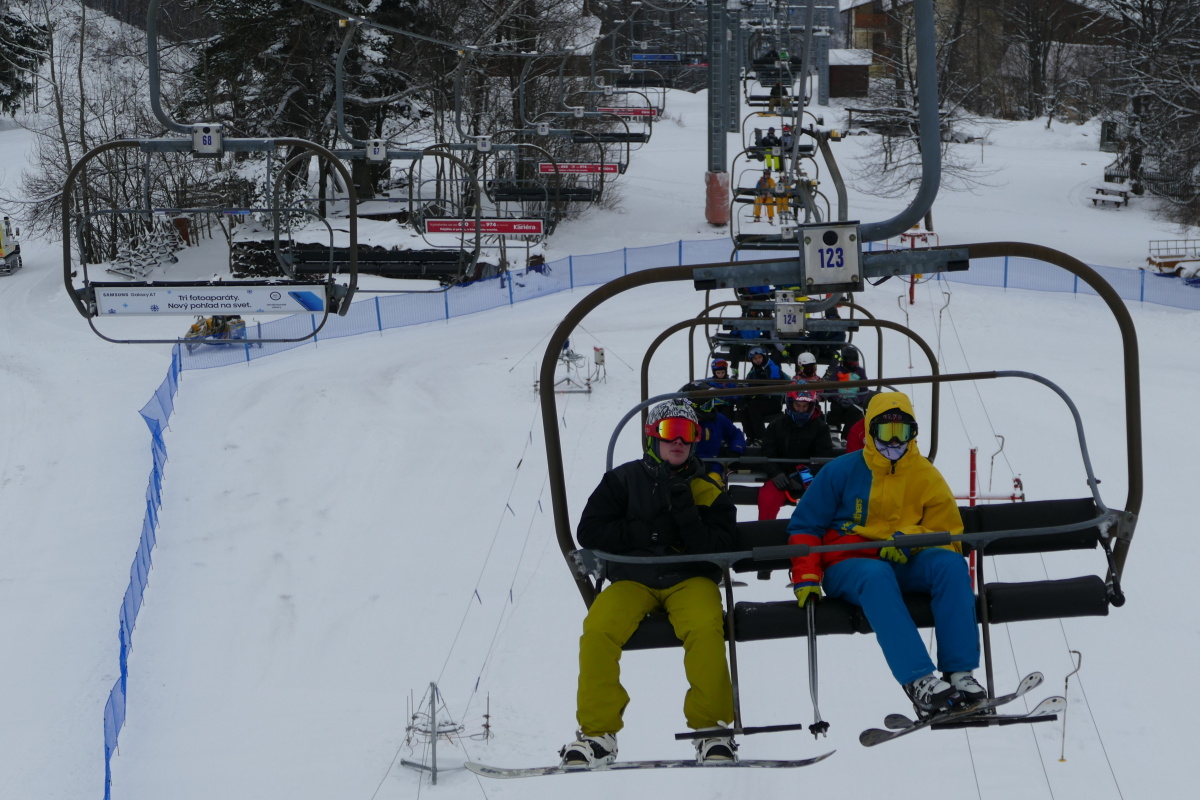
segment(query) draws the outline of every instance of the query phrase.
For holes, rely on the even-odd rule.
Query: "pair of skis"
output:
[[[928,728],[979,727],[986,726],[1051,721],[1066,709],[1066,699],[1059,696],[1045,698],[1030,712],[1023,714],[997,714],[996,709],[1020,698],[1041,684],[1044,679],[1040,672],[1034,672],[1023,678],[1015,691],[1009,694],[985,700],[963,708],[934,714],[914,720],[902,714],[891,714],[886,717],[884,723],[886,729],[873,728],[865,730],[859,736],[860,744],[870,747]]]
[[[1014,692],[958,709],[931,715],[915,720],[901,714],[889,714],[884,721],[885,729],[874,728],[863,731],[859,738],[860,744],[869,747],[927,728],[973,727],[1051,721],[1066,709],[1066,700],[1058,695],[1044,699],[1030,712],[1023,714],[997,714],[996,709],[1022,697],[1043,683],[1044,677],[1039,671],[1024,677]],[[492,778],[519,778],[563,774],[649,769],[702,768],[799,768],[818,763],[832,755],[832,751],[812,758],[792,760],[746,760],[715,762],[699,762],[694,759],[637,761],[619,761],[602,767],[570,766],[561,765],[526,768],[502,768],[471,762],[465,764],[466,769],[480,776]]]

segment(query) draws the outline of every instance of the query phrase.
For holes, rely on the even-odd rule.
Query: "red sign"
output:
[[[659,114],[656,108],[639,108],[615,107],[613,108],[597,108],[598,112],[630,117],[647,117],[654,118]]]
[[[478,233],[491,234],[543,235],[543,224],[542,220],[518,219],[485,219],[479,220]],[[447,219],[426,219],[426,233],[476,233],[476,220]]]
[[[576,174],[605,173],[616,174],[620,171],[617,163],[582,162],[580,163],[557,163],[557,172],[564,174]],[[538,166],[540,174],[552,174],[556,172],[554,163],[540,162]]]

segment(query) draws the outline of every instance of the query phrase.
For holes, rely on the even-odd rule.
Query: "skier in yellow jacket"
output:
[[[967,567],[957,542],[944,547],[912,548],[903,544],[906,535],[934,532],[962,533],[963,525],[955,499],[940,472],[917,449],[918,428],[908,396],[899,392],[885,392],[870,399],[865,419],[865,449],[833,459],[818,473],[798,503],[788,527],[789,544],[829,545],[868,541],[888,541],[889,545],[878,550],[848,550],[793,558],[793,588],[801,607],[824,592],[862,607],[893,674],[921,715],[984,699],[987,694],[971,674],[979,666],[980,650],[974,598]],[[909,590],[931,594],[941,679],[934,675],[934,664],[901,595]]]

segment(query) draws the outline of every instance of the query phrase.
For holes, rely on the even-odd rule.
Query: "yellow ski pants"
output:
[[[623,726],[622,716],[630,698],[619,681],[621,649],[638,627],[645,615],[656,610],[665,610],[677,636],[683,642],[685,674],[690,684],[683,703],[687,725],[693,729],[733,724],[733,694],[726,656],[721,598],[717,585],[709,578],[695,577],[665,589],[655,589],[634,581],[618,581],[602,591],[593,603],[584,622],[580,645],[580,668],[577,698],[577,721],[584,735],[596,736],[619,731]]]

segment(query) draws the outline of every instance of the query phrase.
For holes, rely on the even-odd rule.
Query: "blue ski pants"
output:
[[[914,553],[905,564],[863,557],[850,558],[832,565],[825,570],[823,584],[826,595],[860,605],[867,617],[895,679],[903,685],[934,672],[934,666],[920,634],[903,601],[902,592],[923,592],[931,595],[937,647],[938,669],[944,672],[971,671],[978,667],[980,658],[979,636],[975,613],[975,600],[965,559],[959,554],[945,548],[929,548]]]

